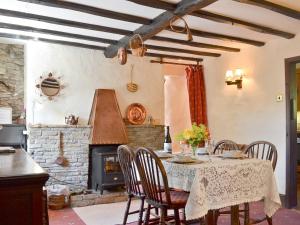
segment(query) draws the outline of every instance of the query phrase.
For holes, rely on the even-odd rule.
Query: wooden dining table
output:
[[[175,163],[168,160],[162,160],[164,166],[167,174],[169,186],[175,188],[181,189],[190,192],[187,204],[185,210],[187,220],[191,220],[198,219],[206,215],[208,224],[212,225],[215,224],[214,215],[215,210],[227,207],[231,207],[231,225],[239,225],[239,205],[248,202],[253,202],[263,200],[265,214],[270,217],[281,207],[281,203],[274,174],[271,163],[272,162],[258,159],[232,159],[222,158],[218,156],[198,156],[198,161],[191,163]]]

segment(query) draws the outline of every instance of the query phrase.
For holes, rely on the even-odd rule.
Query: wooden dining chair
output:
[[[213,153],[214,154],[222,154],[226,151],[235,150],[240,150],[238,144],[233,141],[229,140],[222,140],[218,142],[217,142],[214,148]],[[223,209],[219,209],[214,211],[214,214],[216,218],[215,220],[216,222],[217,223],[219,215],[230,215],[231,213],[231,209],[225,208]],[[244,212],[244,210],[239,210],[239,212]]]
[[[257,158],[263,160],[267,160],[271,161],[272,165],[274,171],[276,167],[278,154],[277,151],[276,147],[272,143],[265,141],[257,141],[248,145],[244,152],[249,158]],[[251,219],[249,215],[250,214],[249,203],[244,203],[244,225],[261,223],[263,221],[267,220],[268,224],[272,225],[272,218],[267,216],[261,219]]]
[[[137,175],[138,173],[137,169],[135,165],[134,157],[134,153],[132,149],[125,145],[120,145],[118,148],[118,155],[119,161],[124,177],[125,185],[128,196],[128,199],[126,208],[123,220],[123,225],[125,225],[127,222],[128,215],[132,214],[139,213],[138,224],[139,225],[143,224],[142,223],[144,208],[145,194],[144,196],[143,190]],[[141,200],[140,209],[135,211],[130,212],[130,208],[131,202],[133,197],[137,198]]]
[[[144,148],[140,147],[137,151],[135,155],[135,161],[141,177],[142,186],[145,193],[147,203],[156,207],[160,209],[160,225],[165,225],[166,223],[167,210],[174,210],[175,225],[179,225],[181,224],[179,212],[179,209],[184,209],[186,205],[189,195],[189,193],[181,190],[174,190],[169,188],[166,171],[165,170],[160,159],[157,156],[151,149]],[[146,215],[146,218],[150,218],[149,217],[149,206]],[[146,219],[146,225],[148,219]]]
[[[214,154],[223,154],[224,151],[237,150],[239,150],[239,146],[234,141],[228,140],[222,140],[218,142],[217,142],[214,148],[213,153]]]

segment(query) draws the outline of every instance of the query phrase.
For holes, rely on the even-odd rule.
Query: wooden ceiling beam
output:
[[[222,55],[218,53],[205,52],[201,51],[197,51],[193,50],[185,49],[178,48],[168,47],[153,45],[145,44],[146,48],[149,49],[161,51],[175,52],[182,53],[197,55],[206,56],[215,57],[219,57]]]
[[[133,32],[129,30],[120,29],[85,23],[63,19],[61,19],[33,14],[15,11],[3,9],[0,9],[0,15],[10,17],[25,19],[44,22],[57,25],[73,27],[78,28],[91,30],[105,32],[122,35],[133,35]],[[241,49],[222,46],[216,45],[197,42],[188,42],[184,40],[155,36],[150,39],[154,40],[173,43],[189,46],[202,48],[213,49],[224,51],[239,52]],[[55,33],[50,33],[55,35]],[[116,44],[115,42],[111,44]],[[50,31],[53,32],[55,31]]]
[[[254,40],[243,38],[227,35],[220,34],[209,32],[199,30],[191,29],[190,30],[193,36],[203,37],[206,38],[217,39],[227,41],[233,41],[256,46],[261,47],[259,46],[263,46],[266,44],[263,42]],[[181,30],[182,28],[183,27],[173,26],[173,28],[177,30]],[[172,29],[170,27],[166,29],[172,32]]]
[[[183,63],[179,63],[173,62],[163,61],[163,58],[160,59],[162,60],[150,60],[150,63],[166,64],[174,65],[185,66],[195,66],[198,64],[191,64]]]
[[[0,22],[0,28],[7,29],[22,31],[36,33],[51,35],[76,39],[96,42],[108,44],[116,44],[117,40],[110,39],[91,36],[83,35],[52,30],[46,29],[36,28],[28,26],[17,25],[13,24],[3,23]],[[217,57],[221,56],[221,54],[209,52],[191,50],[178,48],[174,48],[161,46],[151,45],[146,45],[146,48],[155,50],[172,52],[183,53],[198,55],[206,56]]]
[[[192,15],[198,17],[206,19],[217,22],[222,23],[239,26],[250,30],[266,34],[268,34],[285,38],[290,39],[295,37],[295,34],[294,34],[276,29],[271,28],[266,26],[256,24],[226,16],[221,15],[213,13],[203,10],[198,10],[200,11],[193,12]]]
[[[107,27],[99,25],[92,24],[75,21],[57,18],[28,13],[4,9],[0,9],[0,15],[10,17],[25,19],[44,22],[59,25],[73,27],[77,28],[86,29],[104,32],[112,33],[122,35],[128,35],[132,34],[132,31],[122,29]]]
[[[167,11],[154,18],[153,22],[149,25],[144,25],[134,31],[135,34],[140,34],[144,41],[154,36],[169,26],[170,21],[177,19],[178,16],[183,16],[217,1],[218,0],[181,0],[177,5],[175,10],[171,12]],[[106,57],[111,58],[116,56],[117,52],[120,47],[128,47],[131,36],[127,35],[119,40],[118,44],[109,46],[104,53]]]
[[[32,36],[24,35],[12,34],[8,33],[0,32],[0,37],[3,38],[15,39],[20,40],[24,40],[28,41],[29,40],[34,41],[38,41],[47,43],[64,45],[69,46],[85,48],[89,49],[105,51],[106,47],[94,45],[86,44],[79,43],[70,41],[57,40],[45,38],[39,38]],[[151,57],[166,58],[173,59],[200,62],[204,60],[201,58],[188,57],[172,55],[157,53],[146,53],[146,56]]]
[[[70,46],[85,48],[89,49],[100,50],[104,51],[105,49],[105,47],[93,45],[85,44],[74,42],[68,41],[56,40],[45,38],[39,38],[32,36],[24,35],[12,34],[8,33],[0,32],[0,37],[5,38],[21,40],[25,40],[28,41],[28,40],[45,42],[48,43],[58,44]]]
[[[223,51],[236,52],[240,52],[240,50],[239,48],[235,48],[223,46],[210,44],[197,42],[193,42],[191,41],[189,42],[185,40],[171,38],[159,36],[155,36],[150,39],[153,40],[163,42],[168,42],[183,45],[190,46],[194,47],[211,49]]]
[[[238,19],[213,13],[203,10],[199,10],[192,12],[190,15],[197,17],[202,18],[221,23],[224,23],[243,27],[253,31],[278,36],[289,39],[295,37],[295,34],[294,34],[265,26]],[[161,1],[155,0],[146,0],[148,1],[140,0],[127,0],[138,4],[150,7],[155,8],[166,10],[173,10],[176,6],[176,4]]]
[[[169,11],[172,11],[176,9],[176,4],[163,1],[159,0],[146,0],[148,1],[142,0],[126,0],[135,3],[139,5],[142,5],[153,8],[161,9]]]
[[[201,58],[186,57],[182,56],[171,55],[165,54],[155,53],[151,53],[147,52],[146,54],[145,52],[145,56],[151,57],[164,58],[174,59],[181,60],[191,61],[200,62],[204,60]]]
[[[38,28],[27,26],[13,24],[3,23],[0,22],[0,28],[15,30],[28,32],[44,34],[70,38],[78,39],[82,40],[91,41],[109,44],[114,44],[118,42],[115,40],[108,39],[104,38],[89,36],[77,34],[64,32],[60,31],[46,29]]]
[[[233,0],[237,2],[253,5],[256,6],[266,9],[267,9],[280,14],[296,19],[300,20],[300,11],[295,10],[278,4],[273,3],[269,1],[263,0]]]
[[[152,23],[152,19],[149,19],[144,17],[136,16],[119,12],[107,10],[87,5],[77,3],[73,2],[53,0],[17,0],[19,1],[31,3],[41,5],[59,8],[63,8],[65,9],[77,11],[94,15],[113,19],[125,21],[135,23],[148,25]]]

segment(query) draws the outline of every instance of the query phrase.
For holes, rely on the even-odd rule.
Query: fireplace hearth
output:
[[[102,195],[104,190],[104,189],[108,189],[113,187],[124,186],[124,180],[122,172],[118,160],[117,149],[119,145],[90,145],[90,150],[89,157],[90,155],[89,182],[89,188],[98,191],[98,189]]]

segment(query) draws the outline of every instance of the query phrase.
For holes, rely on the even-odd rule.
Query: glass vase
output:
[[[197,146],[191,146],[192,151],[192,155],[195,156],[196,156],[196,154]]]

